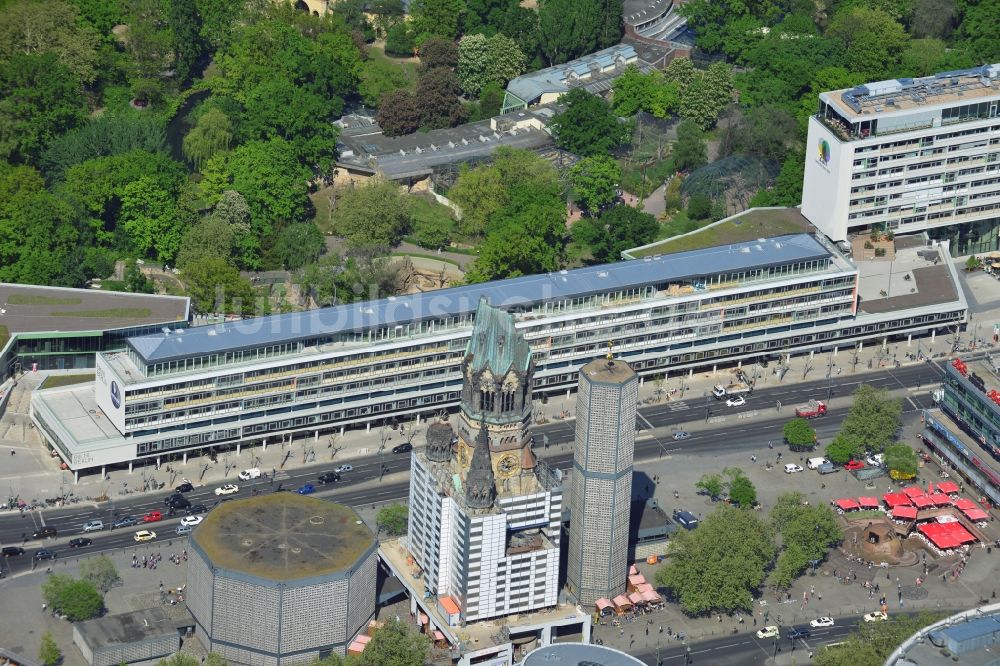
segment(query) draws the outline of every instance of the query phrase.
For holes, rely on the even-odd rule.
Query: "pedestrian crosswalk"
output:
[[[691,409],[690,405],[683,401],[677,401],[668,403],[668,409],[673,412],[674,411],[681,411]]]

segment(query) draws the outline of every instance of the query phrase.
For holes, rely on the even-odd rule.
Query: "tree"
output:
[[[706,72],[695,76],[689,83],[681,88],[679,110],[681,116],[695,121],[704,130],[714,125],[722,110],[732,102],[733,78],[731,66],[723,62],[717,62],[712,64]]]
[[[376,116],[376,120],[386,136],[398,136],[412,133],[419,129],[423,115],[423,109],[415,94],[407,90],[393,90],[382,95]]]
[[[426,69],[431,69],[437,67],[445,67],[453,70],[460,63],[459,46],[452,40],[439,37],[433,37],[424,42],[419,50],[421,65]]]
[[[809,564],[824,559],[829,548],[842,541],[842,532],[833,511],[825,504],[811,505],[802,493],[793,492],[780,495],[770,515],[771,524],[781,534],[783,547],[770,578],[771,585],[778,589],[787,589]]]
[[[265,265],[278,269],[289,270],[294,270],[316,261],[325,249],[325,243],[323,235],[313,222],[303,222],[285,225],[268,245],[265,254]]]
[[[948,613],[924,611],[916,615],[897,614],[887,621],[870,623],[862,622],[858,624],[857,630],[836,644],[822,647],[816,651],[812,662],[817,666],[882,666],[892,652],[917,631],[942,619]]]
[[[887,390],[874,388],[868,385],[862,385],[853,393],[853,403],[842,425],[837,437],[858,454],[866,450],[881,452],[893,442],[901,424],[901,414],[902,404],[900,399],[891,397]]]
[[[757,497],[756,489],[753,484],[739,468],[727,468],[724,472],[729,479],[729,499],[741,508],[745,508],[750,507],[756,503]]]
[[[116,567],[111,559],[105,555],[101,555],[97,557],[85,560],[80,565],[80,575],[82,579],[94,585],[104,595],[121,580]],[[136,266],[133,262],[132,267]]]
[[[398,57],[413,57],[415,50],[415,46],[414,35],[411,26],[406,22],[399,22],[391,27],[387,32],[385,44],[385,54]]]
[[[579,202],[586,211],[593,215],[599,213],[601,209],[609,205],[615,201],[618,195],[618,189],[621,178],[621,169],[617,161],[607,155],[598,155],[584,158],[570,168],[570,182]]]
[[[572,230],[574,240],[590,248],[595,261],[601,263],[608,263],[620,260],[624,250],[651,243],[659,232],[660,226],[656,219],[651,215],[631,206],[620,204],[607,209],[597,218],[590,217],[581,219],[574,223]]]
[[[160,185],[155,178],[144,176],[125,185],[121,192],[119,223],[131,242],[130,246],[143,257],[153,257],[163,262],[173,261],[180,246],[181,241],[190,221],[190,216],[186,216],[175,205],[172,193]]]
[[[598,12],[598,32],[596,36],[597,41],[596,48],[602,49],[618,44],[621,40],[623,32],[622,16],[623,12],[623,0],[598,0],[596,4]]]
[[[705,194],[698,193],[691,196],[688,202],[687,210],[687,214],[690,219],[698,221],[707,219],[711,216],[712,208],[712,200]]]
[[[385,35],[391,27],[402,21],[405,13],[405,5],[403,0],[375,0],[369,4],[369,11],[374,16],[375,24],[382,35]]]
[[[48,144],[57,136],[76,126],[83,120],[86,108],[79,90],[79,81],[65,65],[61,64],[52,53],[33,55],[17,55],[0,63],[0,155],[9,161],[26,163],[35,162]]]
[[[90,582],[73,578],[64,574],[52,574],[42,585],[43,598],[54,611],[58,611],[66,615],[71,622],[83,621],[98,616],[102,611],[104,607],[102,596],[95,586]]]
[[[184,283],[197,311],[203,313],[222,312],[240,314],[252,314],[254,310],[254,293],[249,281],[241,277],[238,271],[224,260],[216,257],[205,257],[190,262],[182,273]]]
[[[917,474],[918,468],[917,456],[914,450],[905,444],[900,443],[887,446],[885,449],[885,456],[884,460],[886,467],[890,470],[890,474],[895,473],[892,478],[911,478]]]
[[[61,661],[63,656],[54,639],[51,632],[45,632],[41,638],[39,653],[39,659],[43,666],[57,666]]]
[[[232,264],[235,245],[234,229],[230,225],[218,216],[212,215],[205,218],[189,228],[185,233],[181,241],[176,260],[176,265],[182,269],[194,261],[206,257],[220,258]]]
[[[456,125],[464,121],[466,112],[459,99],[460,87],[457,75],[448,68],[439,67],[421,73],[418,79],[416,90],[416,96],[422,109],[422,126],[432,130]]]
[[[720,151],[720,156],[725,157],[737,154],[755,156],[766,160],[779,161],[784,160],[797,137],[797,120],[785,109],[771,105],[767,105],[750,109],[740,115],[736,122],[730,123],[722,132]]]
[[[616,114],[623,117],[631,117],[641,110],[648,110],[653,93],[654,84],[652,76],[643,73],[634,65],[629,65],[619,78],[615,80],[613,90],[612,106]]]
[[[502,208],[508,200],[508,191],[507,186],[499,169],[488,166],[482,166],[474,169],[461,171],[454,186],[448,192],[449,198],[461,207],[463,212],[460,228],[464,234],[473,237],[481,237],[485,232],[488,222],[492,215]]]
[[[365,666],[423,666],[427,657],[429,646],[429,641],[426,636],[419,634],[403,622],[392,619],[374,632],[371,640],[365,648],[360,657],[360,665]]]
[[[198,119],[197,123],[184,137],[182,144],[182,150],[185,157],[199,170],[204,166],[207,161],[217,153],[229,149],[233,139],[233,130],[231,120],[220,108],[208,108]]]
[[[378,511],[376,522],[379,530],[390,536],[398,536],[404,534],[407,528],[408,514],[408,509],[405,504],[395,503],[383,507]]]
[[[174,76],[179,84],[184,85],[196,74],[205,49],[201,31],[201,18],[197,7],[196,0],[171,0],[168,13],[168,24],[173,41],[173,63],[175,72]]]
[[[862,453],[862,449],[859,449],[857,445],[840,434],[837,434],[834,438],[827,446],[825,452],[827,458],[834,463],[844,464]]]
[[[515,41],[500,33],[487,37],[481,34],[467,35],[460,41],[458,48],[458,74],[462,88],[468,95],[477,96],[486,87],[492,85],[502,87],[525,70],[526,62],[525,56]]]
[[[914,39],[910,41],[901,56],[901,69],[914,76],[926,76],[931,75],[942,70],[947,57],[947,49],[945,43],[939,39],[927,38],[925,39]]]
[[[409,80],[403,73],[400,68],[383,60],[369,59],[363,64],[360,76],[359,92],[365,104],[378,109],[382,95],[409,87]]]
[[[132,57],[129,78],[134,96],[139,101],[153,103],[158,102],[163,93],[162,74],[169,67],[168,63],[174,56],[174,41],[170,31],[168,12],[170,6],[157,0],[128,0],[126,44]]]
[[[601,16],[598,5],[603,0],[543,0],[539,5],[539,23],[541,50],[548,64],[553,65],[560,64],[597,50],[599,35],[603,37],[603,30],[599,23]]]
[[[792,150],[783,163],[775,184],[770,190],[762,190],[753,197],[750,203],[751,207],[760,206],[795,206],[802,202],[802,186],[804,175],[804,149]]]
[[[395,245],[408,230],[411,224],[411,217],[405,196],[400,193],[398,185],[394,182],[375,179],[361,187],[345,189],[339,192],[332,213],[333,226],[336,233],[345,237],[351,247],[377,246],[384,247]]]
[[[78,10],[72,5],[58,0],[43,3],[33,0],[18,0],[5,5],[0,12],[0,61],[5,62],[12,60],[15,55],[31,55],[50,54],[82,83],[89,84],[95,80],[97,72],[99,34],[81,20]]]
[[[69,168],[90,159],[141,150],[152,153],[165,151],[166,137],[165,127],[161,119],[150,115],[129,113],[119,114],[106,112],[99,116],[90,118],[83,124],[53,139],[38,161],[49,182],[60,182]]]
[[[213,50],[217,50],[229,43],[237,23],[246,8],[245,4],[223,0],[195,0],[198,13],[201,20],[200,35],[203,41]]]
[[[155,292],[155,284],[147,278],[136,262],[130,260],[125,267],[120,289],[126,292],[151,294]]]
[[[885,77],[886,73],[894,71],[905,48],[909,37],[901,24],[885,11],[861,6],[845,6],[834,15],[826,34],[841,43],[845,56],[844,62],[849,70],[863,74],[867,80],[874,80]]]
[[[704,133],[701,128],[695,121],[685,120],[678,125],[677,132],[677,139],[673,146],[671,155],[675,169],[682,171],[692,171],[707,163],[707,146]]]
[[[981,0],[977,2],[959,3],[967,6],[959,27],[959,33],[966,51],[979,63],[987,62],[991,63],[1000,61],[1000,6],[988,0]]]
[[[549,126],[555,135],[555,142],[560,147],[585,157],[610,152],[631,139],[631,124],[620,122],[603,99],[586,91],[582,88],[575,88],[559,99],[566,109],[552,118]]]
[[[701,490],[714,500],[720,498],[723,492],[723,480],[721,475],[717,473],[709,473],[703,475],[695,485],[695,487]]]
[[[458,37],[458,29],[466,9],[465,0],[413,0],[410,4],[410,13],[413,18],[414,28],[417,35],[433,36],[443,37],[452,40]]]
[[[805,451],[811,451],[814,447],[816,443],[816,432],[810,425],[807,419],[797,417],[787,422],[783,428],[783,438],[791,450],[800,452]]]
[[[666,589],[687,615],[703,615],[711,612],[752,611],[754,595],[764,580],[765,571],[775,556],[773,530],[753,512],[722,506],[701,522],[698,530],[681,530],[672,537],[671,555],[666,564],[656,572],[656,584]]]

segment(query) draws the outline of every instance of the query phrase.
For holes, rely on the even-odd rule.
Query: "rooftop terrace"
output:
[[[925,247],[918,237],[896,237],[895,260],[856,261],[859,274],[858,295],[860,299],[859,311],[866,313],[886,313],[956,301],[959,297],[959,287],[953,279],[947,251],[936,247]]]
[[[66,332],[101,331],[148,325],[166,324],[186,321],[189,313],[189,298],[183,297],[149,295],[4,283],[0,283],[0,328],[5,328],[9,333]]]

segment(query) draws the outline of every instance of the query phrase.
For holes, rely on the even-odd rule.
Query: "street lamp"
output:
[[[691,662],[691,651],[690,646],[685,646],[685,663],[684,661],[685,666],[688,666]]]

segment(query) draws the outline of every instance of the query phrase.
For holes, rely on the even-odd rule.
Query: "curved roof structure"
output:
[[[193,541],[205,553],[215,566],[260,578],[280,582],[348,571],[374,545],[374,537],[353,509],[343,505],[294,493],[272,493],[251,498],[226,502],[212,510],[192,534]]]

